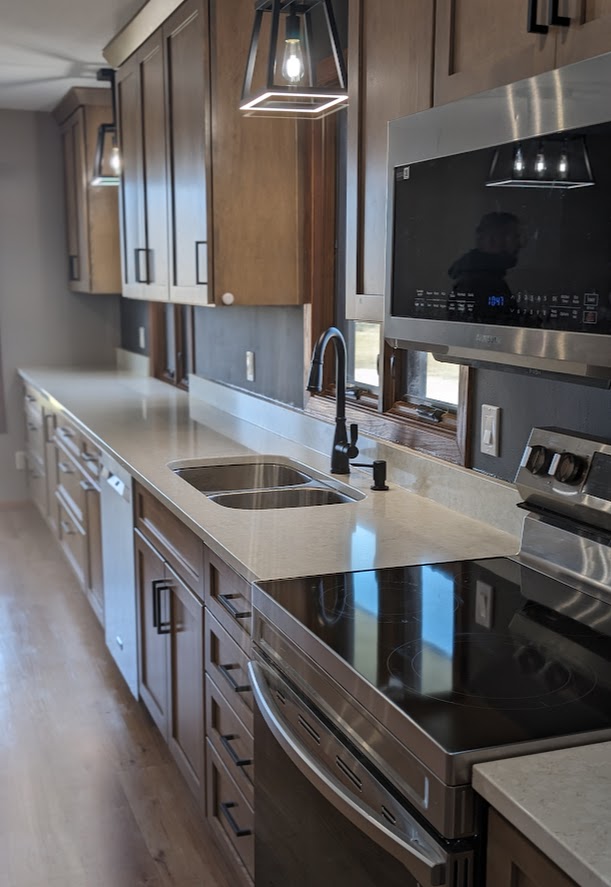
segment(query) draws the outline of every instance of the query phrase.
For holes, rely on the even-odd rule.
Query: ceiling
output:
[[[76,85],[87,86],[96,85],[96,71],[105,64],[101,50],[143,4],[144,0],[0,0],[0,109],[19,109],[41,111],[50,111],[69,89]]]

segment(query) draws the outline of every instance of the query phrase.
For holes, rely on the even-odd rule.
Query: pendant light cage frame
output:
[[[118,186],[121,180],[120,174],[108,174],[105,170],[105,160],[108,164],[108,144],[110,140],[110,151],[118,151],[116,103],[115,86],[115,71],[111,68],[103,68],[97,71],[96,80],[110,82],[112,108],[112,122],[100,124],[98,128],[94,166],[94,172],[91,184],[95,186]]]
[[[255,0],[255,14],[243,85],[240,109],[247,116],[292,116],[317,119],[339,110],[348,102],[347,71],[331,0]],[[277,82],[277,65],[281,15],[296,15],[301,19],[302,49],[304,62],[305,86]],[[327,35],[335,68],[337,86],[317,85],[312,62],[312,51],[315,46],[315,38],[311,12],[319,6],[323,9]],[[271,14],[268,45],[265,61],[265,83],[261,88],[253,89],[253,80],[262,42],[261,36],[263,21],[265,14]]]

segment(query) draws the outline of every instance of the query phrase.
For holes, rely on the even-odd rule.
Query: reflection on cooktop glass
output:
[[[259,583],[261,588],[450,752],[611,727],[611,638],[550,609],[539,591],[552,583],[552,597],[575,592],[505,558],[340,574]]]

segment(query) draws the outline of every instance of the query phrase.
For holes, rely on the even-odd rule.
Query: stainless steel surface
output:
[[[132,479],[125,469],[104,453],[102,460],[100,493],[104,589],[105,636],[106,644],[134,696],[138,699],[138,658],[132,501]]]
[[[289,685],[260,661],[249,663],[248,671],[256,703],[271,733],[289,758],[321,795],[358,828],[376,841],[381,848],[398,859],[423,887],[449,884],[447,854],[429,835],[349,749],[292,691]],[[396,821],[395,826],[385,825],[380,812],[385,807]],[[283,701],[282,711],[276,703],[273,694],[280,691]],[[314,728],[300,729],[300,721],[314,724]],[[337,764],[342,761],[343,769]]]
[[[587,489],[588,472],[596,453],[611,457],[611,443],[564,430],[546,427],[532,429],[515,480],[518,490],[528,506],[537,506],[585,523],[611,530],[611,495],[609,501],[588,494]],[[576,482],[564,484],[558,475],[559,459],[566,454],[574,456],[582,462],[582,471]],[[528,467],[535,447],[542,448],[548,455],[549,467],[543,469],[542,473],[536,474]],[[608,348],[611,354],[611,340]]]
[[[343,660],[255,585],[253,589],[253,639],[256,645],[286,673],[290,680],[303,690],[327,716],[334,720],[351,741],[362,747],[375,765],[401,792],[414,807],[441,833],[450,838],[464,837],[473,833],[475,826],[475,799],[470,784],[470,762],[449,756],[430,739],[427,734],[384,697]]]
[[[388,230],[385,314],[385,336],[392,346],[430,351],[459,360],[478,360],[580,376],[611,378],[611,356],[610,337],[602,334],[535,329],[393,317],[390,312],[392,273],[393,202],[394,170],[397,166],[549,134],[557,131],[601,123],[609,120],[609,83],[611,79],[611,53],[594,58],[394,121],[389,124]]]
[[[205,493],[241,490],[254,490],[306,483],[312,480],[310,476],[288,465],[270,462],[206,465],[174,469],[176,474],[198,490]]]
[[[215,494],[208,497],[214,502],[225,507],[241,509],[269,509],[307,507],[347,503],[356,501],[353,497],[334,489],[321,487],[286,487],[284,488],[243,492]]]

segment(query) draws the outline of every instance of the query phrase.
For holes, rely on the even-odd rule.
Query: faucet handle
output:
[[[358,438],[358,426],[355,422],[350,425],[350,441],[348,446],[348,450],[347,454],[349,459],[354,459],[359,455],[359,451],[356,445]]]

